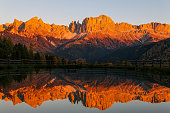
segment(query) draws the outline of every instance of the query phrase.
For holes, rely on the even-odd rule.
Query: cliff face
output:
[[[158,32],[169,33],[170,31],[170,25],[166,24],[156,23],[153,22],[149,24],[143,24],[139,26],[139,29],[143,29],[152,30],[156,32]]]
[[[100,15],[99,17],[93,17],[85,18],[82,23],[81,25],[79,22],[73,21],[74,22],[70,23],[69,28],[71,32],[82,33],[96,32],[100,31],[105,32],[114,32],[115,27],[115,23],[114,22],[111,18],[104,15]]]
[[[115,24],[113,20],[109,17],[105,15],[101,15],[98,17],[91,17],[85,18],[81,24],[79,22],[73,21],[74,22],[70,23],[69,28],[71,32],[82,33],[97,32],[112,33],[117,34],[119,32],[130,32],[134,31],[136,33],[144,33],[149,32],[162,33],[169,34],[170,32],[170,25],[166,24],[157,23],[152,22],[152,23],[138,25],[134,25],[126,23],[117,23]]]
[[[82,102],[82,103],[85,107],[94,108],[92,107],[97,108],[101,110],[104,110],[110,108],[113,103],[116,102],[126,103],[134,100],[138,100],[146,102],[157,103],[170,101],[170,88],[146,81],[145,82],[134,80],[122,78],[120,78],[117,76],[107,76],[103,77],[103,76],[91,78],[86,79],[86,77],[81,77],[75,78],[70,76],[66,76],[62,74],[60,75],[56,75],[56,73],[49,74],[47,73],[42,73],[40,74],[35,74],[27,76],[27,78],[21,82],[18,82],[12,81],[11,85],[6,88],[2,87],[1,86],[0,95],[0,99],[2,99],[6,101],[13,101],[14,106],[15,105],[24,102],[28,104],[33,107],[37,107],[37,105],[41,105],[44,101],[60,99],[69,99],[71,103],[75,103]]]
[[[111,18],[104,15],[100,15],[100,16],[95,18],[93,17],[85,18],[82,23],[82,32],[94,32],[98,31],[107,32],[114,32],[115,27],[115,23],[114,22]]]

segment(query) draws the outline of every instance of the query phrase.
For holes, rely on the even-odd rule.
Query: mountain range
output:
[[[145,59],[152,58],[156,58],[161,57],[162,53],[164,54],[165,58],[169,58],[170,44],[169,40],[170,36],[170,25],[153,22],[151,23],[138,25],[134,25],[126,23],[116,23],[109,17],[105,15],[101,15],[98,17],[88,17],[84,19],[81,24],[79,21],[72,21],[68,26],[62,25],[48,24],[44,23],[42,19],[37,17],[34,17],[29,20],[25,22],[14,19],[14,23],[8,23],[0,25],[0,31],[2,37],[11,38],[14,43],[21,43],[27,46],[31,44],[33,45],[35,51],[51,54],[62,57],[72,59],[72,60],[80,58],[85,59],[89,62],[93,62],[97,60],[112,58],[114,58],[109,61],[117,59],[122,60],[121,57],[128,59],[134,59],[147,58]],[[127,50],[134,51],[127,54]],[[133,52],[135,51],[143,51],[141,52]],[[156,49],[158,48],[165,48],[163,49]],[[162,44],[166,42],[166,45]]]

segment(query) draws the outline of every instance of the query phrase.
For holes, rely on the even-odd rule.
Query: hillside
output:
[[[165,40],[163,40],[157,43],[151,48],[143,54],[142,58],[147,59],[170,59],[170,38],[169,38]]]
[[[121,48],[99,59],[99,61],[104,62],[115,62],[117,60],[121,61],[124,60],[135,60],[144,59],[148,60],[155,59],[170,59],[170,38],[167,38],[169,39],[158,41],[160,42],[156,42],[148,44],[136,46]]]

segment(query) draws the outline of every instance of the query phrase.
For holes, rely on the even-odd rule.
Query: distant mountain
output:
[[[38,17],[34,17],[29,20],[25,22],[20,21],[15,19],[13,23],[9,23],[0,25],[0,30],[3,37],[9,37],[13,39],[14,43],[22,43],[28,46],[32,43],[34,46],[34,51],[44,52],[45,53],[50,53],[59,56],[61,56],[72,59],[81,58],[86,59],[89,61],[94,61],[100,57],[107,56],[105,55],[111,53],[114,51],[121,48],[130,47],[148,44],[166,39],[170,37],[170,25],[166,24],[156,23],[153,22],[148,24],[137,25],[133,25],[126,23],[115,23],[111,18],[104,15],[100,15],[99,17],[89,17],[84,19],[82,23],[77,22],[75,21],[71,22],[69,26],[51,24],[47,24],[42,21],[42,19],[38,19]]]

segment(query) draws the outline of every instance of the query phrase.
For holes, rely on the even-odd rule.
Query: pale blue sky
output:
[[[52,23],[60,25],[68,25],[71,21],[75,20],[79,20],[81,21],[86,17],[95,17],[104,14],[111,17],[116,23],[119,22],[127,22],[131,24],[140,24],[153,22],[157,22],[166,23],[170,24],[170,0],[0,0],[0,24],[7,23],[7,22],[12,23],[15,18],[19,20],[26,21],[31,18],[35,16],[42,18],[44,22],[52,24]]]

